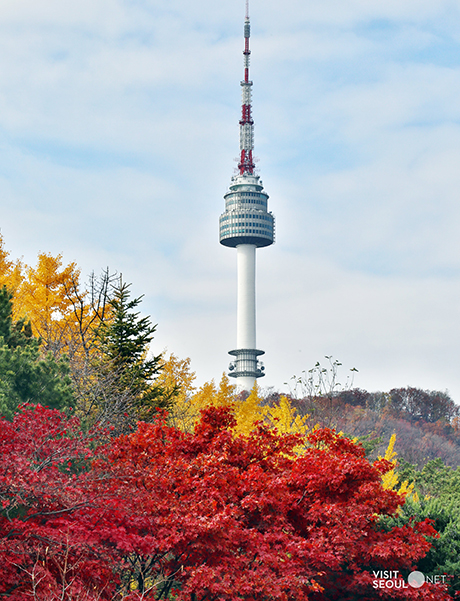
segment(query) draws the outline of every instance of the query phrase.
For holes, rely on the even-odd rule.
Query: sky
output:
[[[356,368],[353,385],[371,391],[407,386],[446,391],[460,404],[460,0],[251,0],[251,70],[257,163],[276,221],[276,244],[257,251],[257,347],[263,350],[266,376],[258,382],[265,388],[288,392],[294,380],[330,355],[342,363],[339,380],[345,385],[350,368]],[[238,127],[241,99],[244,1],[128,0],[1,0],[0,15],[0,230],[10,256],[34,265],[38,252],[62,253],[64,263],[77,262],[84,278],[107,267],[130,283],[133,296],[144,295],[141,308],[158,326],[152,349],[190,358],[199,383],[220,378],[229,363],[228,351],[236,347],[236,252],[218,243],[218,220],[239,150]]]

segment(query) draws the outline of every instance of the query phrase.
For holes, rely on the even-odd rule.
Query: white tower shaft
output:
[[[256,301],[255,297],[256,293],[255,281],[256,259],[256,246],[248,244],[237,245],[237,349],[256,349]],[[256,380],[255,375],[248,375],[238,377],[238,384],[247,390],[251,390]],[[246,370],[254,372],[257,367],[257,360],[250,361],[249,356],[246,360]]]
[[[255,289],[255,274],[256,246],[248,244],[237,245],[237,349],[256,349],[256,312]]]

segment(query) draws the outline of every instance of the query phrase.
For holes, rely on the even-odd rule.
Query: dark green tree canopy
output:
[[[12,313],[12,294],[4,286],[0,291],[0,414],[11,420],[20,403],[37,403],[57,409],[63,409],[73,406],[74,402],[69,372],[68,361],[63,357],[57,360],[50,354],[44,357],[40,355],[40,341],[32,336],[31,325],[24,320],[13,322]]]
[[[22,347],[34,345],[38,348],[40,342],[32,337],[32,331],[31,324],[24,319],[19,320],[13,323],[12,314],[12,302],[13,294],[4,285],[0,290],[0,337],[7,346],[13,349],[19,346]]]
[[[452,597],[460,593],[460,466],[455,469],[445,465],[440,458],[429,461],[420,471],[413,465],[403,460],[399,460],[397,470],[400,481],[407,480],[414,483],[417,496],[410,495],[399,513],[391,518],[382,519],[382,524],[387,528],[408,524],[413,520],[419,521],[427,518],[433,520],[434,529],[439,533],[439,537],[430,539],[432,547],[426,556],[417,563],[417,568],[425,574],[445,574],[451,577],[447,580]]]
[[[130,368],[136,365],[142,364],[143,374],[147,379],[157,373],[161,357],[159,356],[147,361],[145,357],[150,343],[156,330],[156,325],[152,325],[149,317],[140,317],[140,312],[135,310],[142,300],[143,296],[130,300],[130,284],[124,283],[121,278],[113,288],[113,295],[109,303],[112,310],[112,319],[104,323],[100,331],[101,348],[106,356],[113,361],[115,365],[124,368]]]

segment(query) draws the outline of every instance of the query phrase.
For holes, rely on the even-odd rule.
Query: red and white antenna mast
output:
[[[246,0],[246,10],[244,28],[244,36],[245,44],[243,53],[244,57],[244,79],[241,83],[242,89],[242,116],[240,122],[240,161],[238,165],[239,173],[253,174],[255,166],[253,158],[254,140],[254,122],[252,118],[252,93],[251,89],[253,82],[249,80],[250,49],[249,45],[250,33],[249,4],[249,0]]]

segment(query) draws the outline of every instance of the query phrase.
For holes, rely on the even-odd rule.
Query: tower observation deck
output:
[[[228,353],[236,358],[229,365],[229,375],[237,379],[237,384],[247,390],[251,389],[257,378],[264,376],[264,367],[258,359],[265,352],[256,349],[255,249],[274,244],[274,216],[268,209],[268,195],[264,190],[260,176],[256,174],[253,156],[254,142],[254,122],[252,118],[252,82],[249,78],[249,67],[250,51],[249,47],[250,31],[250,21],[247,0],[244,27],[244,79],[241,83],[242,91],[242,115],[240,121],[240,155],[237,174],[232,177],[228,192],[224,195],[225,203],[225,211],[220,215],[219,225],[220,243],[225,246],[237,249],[238,292],[237,305],[237,349]]]

